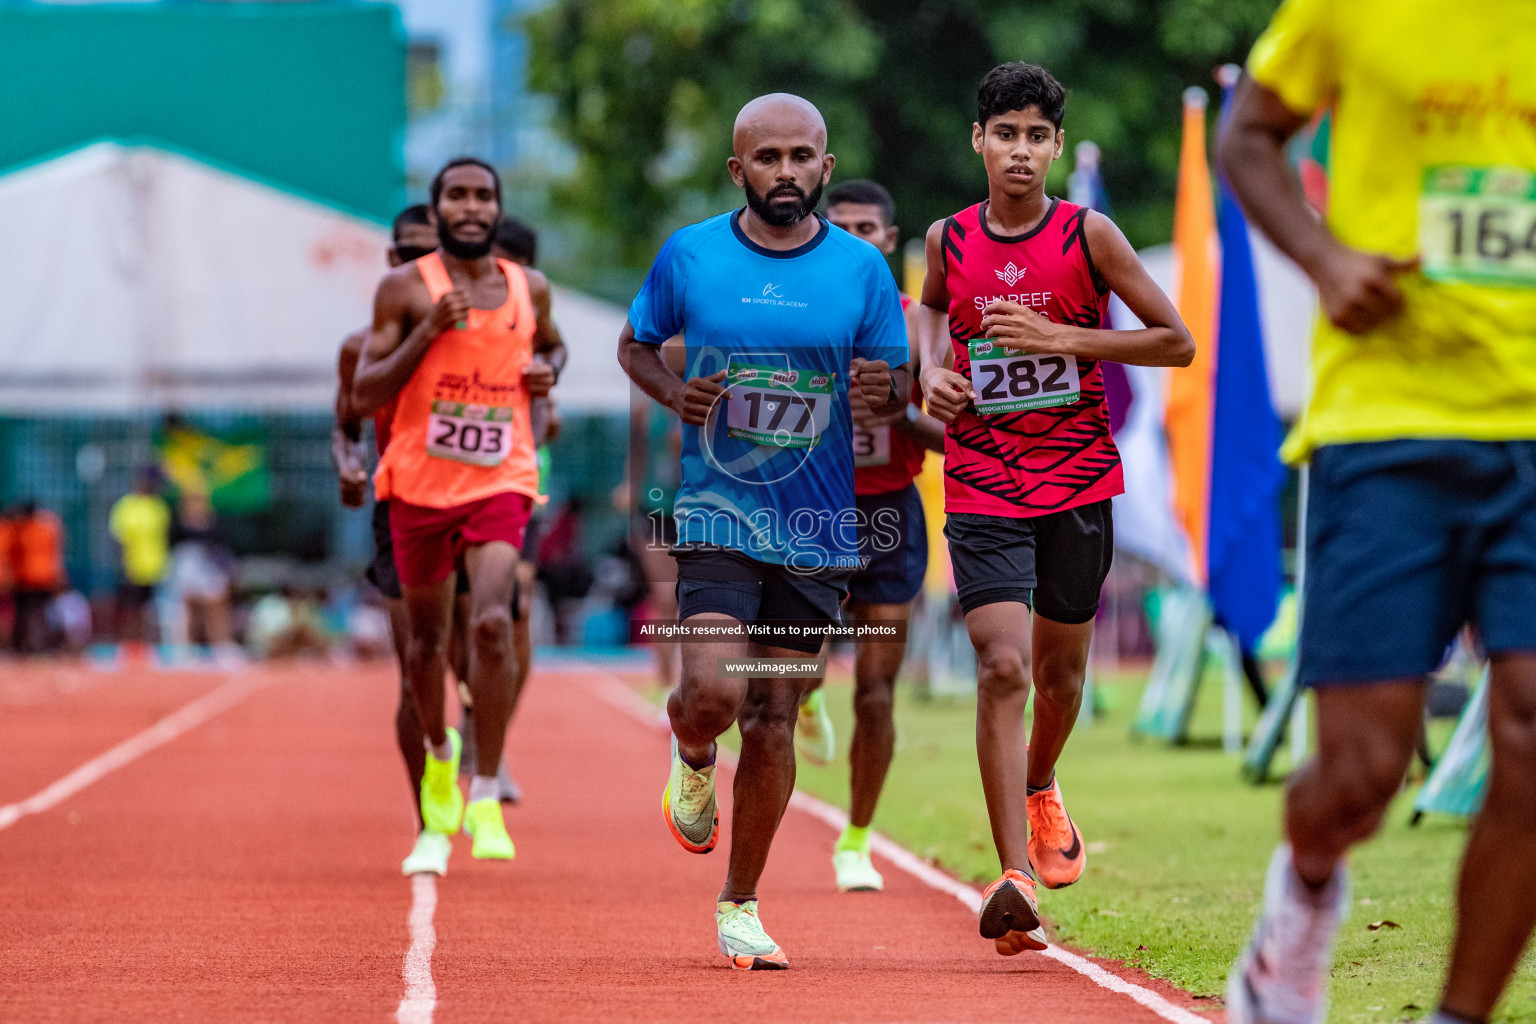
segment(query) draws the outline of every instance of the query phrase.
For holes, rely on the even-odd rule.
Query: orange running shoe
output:
[[[1070,886],[1081,877],[1086,865],[1086,849],[1080,832],[1065,809],[1058,783],[1053,779],[1051,787],[1026,797],[1026,807],[1030,833],[1027,848],[1032,867],[1042,885],[1050,890]]]
[[[1002,876],[984,891],[979,918],[979,928],[981,936],[995,940],[996,949],[1001,955],[1010,956],[1028,950],[1045,950],[1049,946],[1038,913],[1035,881],[1026,874],[1015,869],[1007,869]]]

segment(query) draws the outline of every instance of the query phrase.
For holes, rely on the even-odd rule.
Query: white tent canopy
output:
[[[0,219],[18,242],[0,254],[8,301],[0,305],[0,407],[14,413],[124,412],[143,409],[215,407],[226,409],[318,410],[329,407],[334,396],[336,351],[342,337],[366,322],[388,243],[386,230],[321,204],[160,149],[100,142],[0,178]],[[565,411],[623,411],[629,400],[628,383],[612,356],[625,311],[579,293],[554,288],[554,311],[572,353],[572,369],[556,395]]]

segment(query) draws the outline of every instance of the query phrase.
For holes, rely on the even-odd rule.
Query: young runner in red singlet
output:
[[[859,394],[854,400],[854,487],[860,556],[865,564],[850,578],[847,609],[854,622],[906,623],[927,569],[927,531],[922,505],[913,480],[921,470],[926,450],[944,452],[944,425],[922,412],[920,395],[915,392],[904,410],[885,416],[870,415]],[[880,891],[884,881],[869,857],[869,829],[895,751],[894,686],[906,649],[905,638],[892,642],[858,641],[855,656],[854,729],[849,750],[851,773],[850,821],[836,842],[832,859],[838,891]],[[900,231],[894,222],[895,204],[887,190],[873,181],[853,180],[836,185],[826,196],[827,218],[835,225],[871,243],[889,258],[896,250]],[[830,762],[834,747],[822,689],[815,690],[803,706],[797,723],[797,743],[804,757],[822,763]],[[918,367],[913,326],[916,305],[902,296],[914,369]]]
[[[931,226],[927,236],[927,270],[918,322],[923,394],[933,415],[946,423],[946,528],[959,598],[978,660],[978,754],[993,834],[1004,872],[985,893],[979,928],[1005,956],[1046,946],[1034,899],[1036,880],[1051,889],[1080,878],[1086,862],[1085,842],[1063,806],[1054,766],[1078,715],[1094,618],[1112,555],[1111,497],[1123,490],[1119,458],[1108,429],[1100,359],[1147,365],[1185,365],[1193,357],[1193,342],[1170,302],[1146,274],[1126,240],[1107,217],[1045,195],[1046,173],[1063,148],[1064,90],[1045,70],[1025,63],[1009,63],[992,70],[981,83],[972,143],[987,168],[988,200]],[[1109,293],[1117,293],[1147,328],[1121,332],[1104,329]],[[1036,690],[1032,733],[1026,748],[1023,721],[1032,680]]]
[[[409,623],[407,671],[428,746],[420,792],[425,828],[448,836],[462,824],[474,837],[474,857],[510,859],[514,849],[502,819],[496,775],[517,677],[511,634],[511,599],[518,551],[539,486],[529,411],[532,399],[547,395],[564,363],[565,349],[549,316],[549,288],[541,274],[491,256],[494,229],[501,212],[500,181],[493,169],[479,160],[460,158],[448,163],[431,184],[440,249],[388,274],[378,289],[372,331],[358,365],[352,391],[353,408],[362,415],[398,400],[374,486],[378,497],[391,499],[390,530]],[[444,680],[451,629],[455,562],[462,557],[470,578],[469,687],[476,710],[477,765],[466,809],[455,780],[462,745],[458,732],[444,725]]]

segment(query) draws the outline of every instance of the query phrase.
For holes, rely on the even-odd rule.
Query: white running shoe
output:
[[[414,848],[402,864],[402,874],[409,877],[418,874],[433,874],[441,877],[446,875],[451,849],[451,839],[444,834],[425,829],[418,834]]]
[[[789,962],[782,950],[765,932],[758,917],[758,900],[752,899],[740,904],[730,901],[718,903],[716,916],[718,947],[731,961],[734,969],[745,970],[779,970],[788,968]]]
[[[869,852],[861,850],[845,850],[834,851],[832,858],[836,881],[836,886],[839,892],[879,892],[883,890],[883,876],[874,868]]]
[[[836,751],[833,725],[825,707],[824,691],[820,687],[812,692],[800,706],[795,727],[795,746],[799,754],[810,763],[825,766],[832,762]]]
[[[1325,1019],[1327,988],[1334,938],[1349,909],[1349,887],[1346,869],[1341,863],[1328,885],[1321,893],[1309,894],[1293,868],[1291,845],[1282,843],[1273,856],[1266,875],[1263,907],[1252,937],[1234,967],[1228,981],[1227,1008],[1229,1024],[1320,1024]]]

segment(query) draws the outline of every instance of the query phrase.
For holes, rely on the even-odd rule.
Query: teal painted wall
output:
[[[0,171],[106,137],[160,143],[383,222],[392,217],[404,186],[402,147],[406,120],[405,39],[395,7],[385,4],[160,4],[137,6],[0,5]]]

